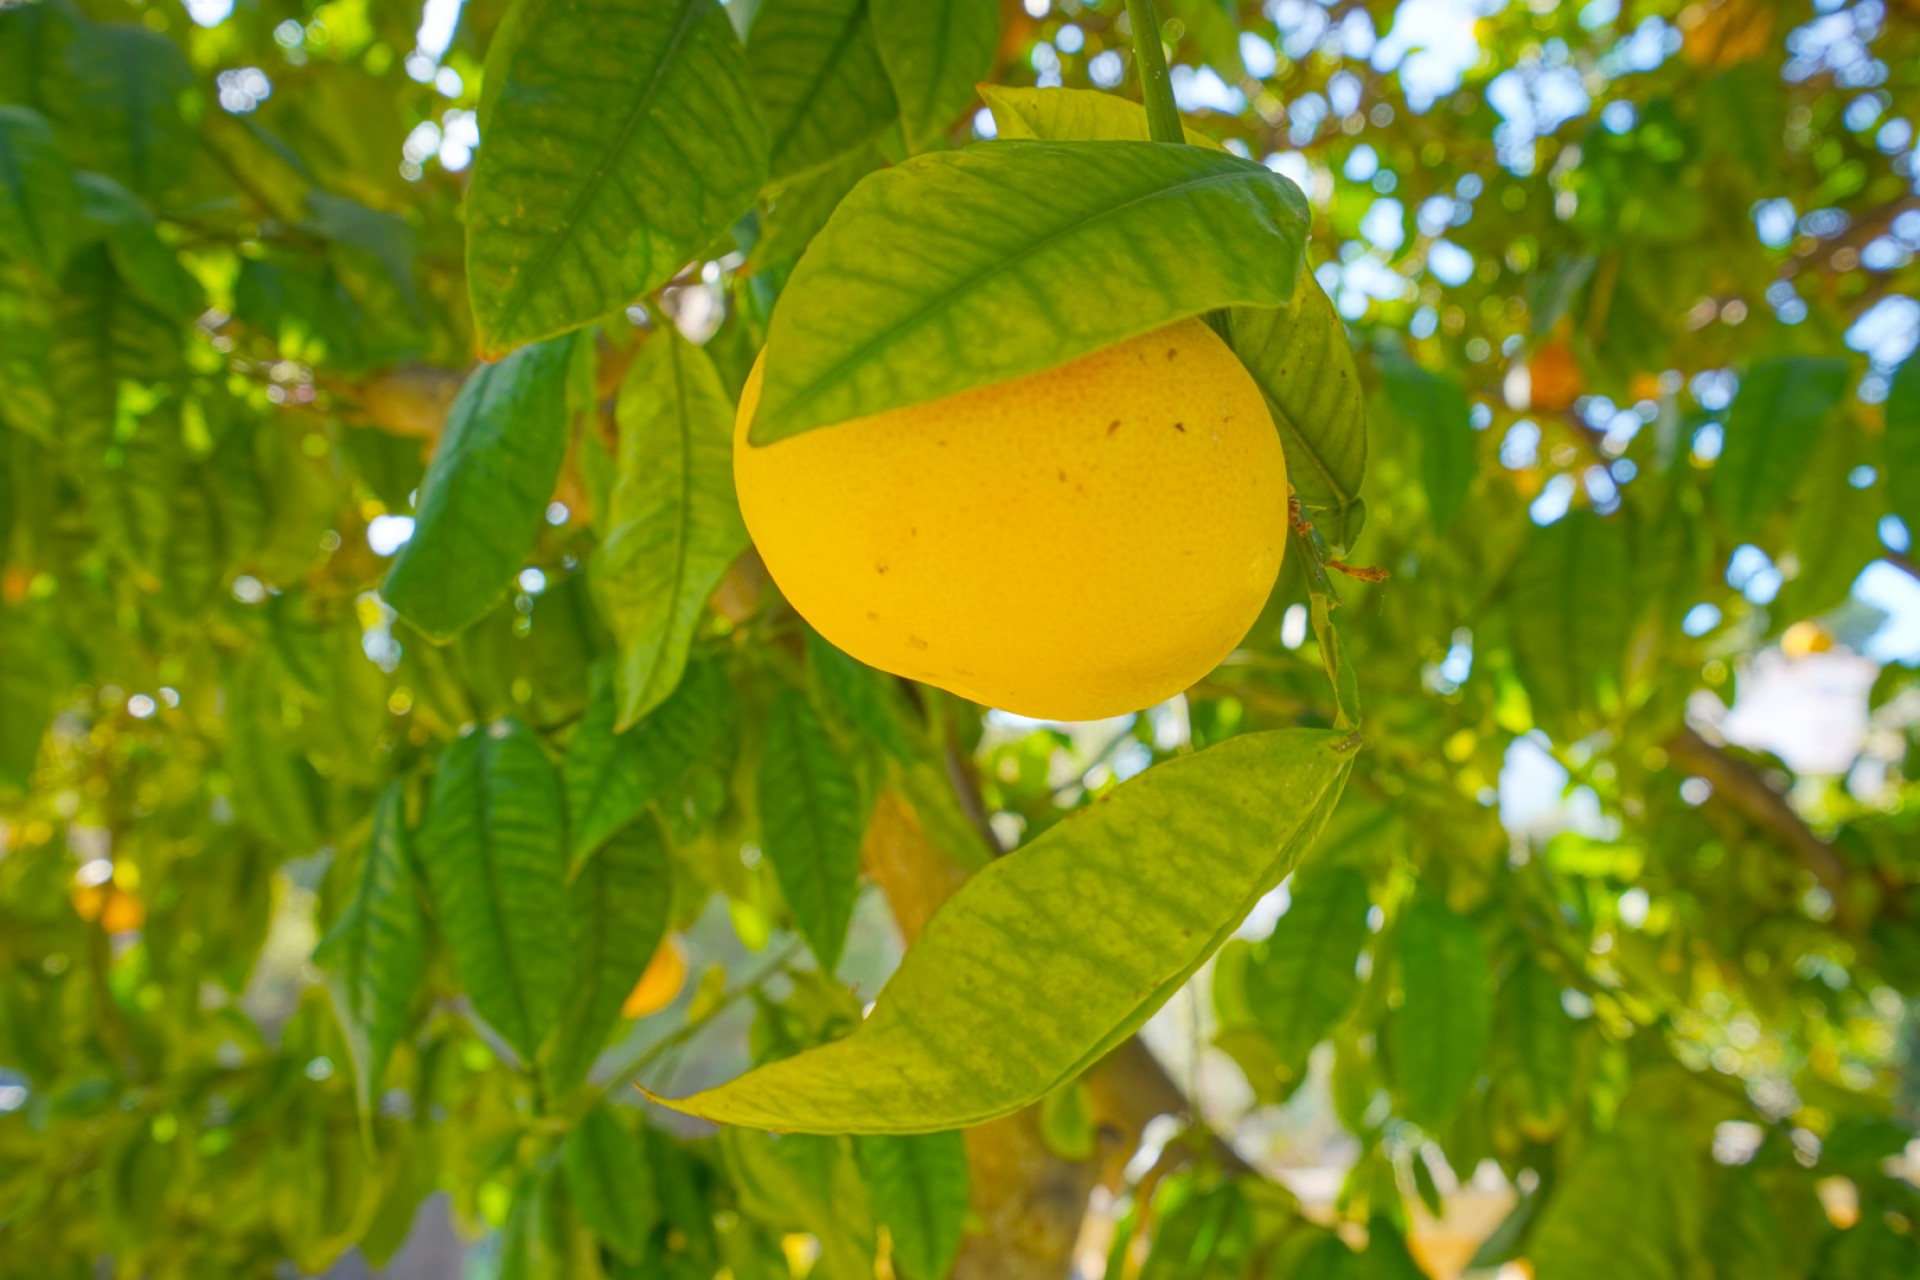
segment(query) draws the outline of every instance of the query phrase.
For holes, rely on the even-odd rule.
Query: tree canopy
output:
[[[1461,1276],[1874,1278],[1920,1274],[1916,999],[1920,999],[1920,641],[1920,159],[1920,11],[1911,0],[1267,0],[363,0],[0,0],[0,1277],[313,1274],[418,1248],[428,1203],[499,1277],[979,1280]],[[808,628],[767,577],[735,505],[729,443],[748,370],[767,351],[756,445],[1037,372],[1195,315],[1227,339],[1273,410],[1300,509],[1279,584],[1232,657],[1177,699],[1108,722],[1035,722],[861,665]]]

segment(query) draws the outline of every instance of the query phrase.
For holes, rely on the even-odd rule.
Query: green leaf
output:
[[[316,189],[305,192],[304,204],[307,215],[302,228],[344,249],[361,254],[377,263],[412,312],[419,314],[420,302],[414,276],[418,240],[412,226],[401,215],[371,208],[351,199]]]
[[[1747,372],[1726,418],[1724,446],[1715,467],[1712,492],[1732,535],[1744,539],[1753,535],[1768,516],[1785,503],[1803,475],[1823,422],[1845,392],[1850,377],[1847,361],[1839,358],[1792,357],[1765,361]]]
[[[911,765],[913,753],[902,711],[891,687],[895,679],[849,656],[809,629],[806,636],[808,670],[815,700],[832,723],[861,738],[868,739],[902,765]]]
[[[476,1011],[529,1063],[544,1037],[560,1017],[570,981],[568,897],[564,880],[564,825],[559,783],[535,735],[513,720],[503,720],[467,733],[442,753],[430,803],[416,841],[442,935]]]
[[[76,28],[65,50],[71,100],[70,137],[74,138],[76,167],[103,171],[146,201],[163,197],[189,172],[198,143],[194,120],[198,113],[197,80],[180,46],[163,35],[129,23],[86,23]]]
[[[1284,307],[1264,309],[1241,308],[1231,313],[1232,346],[1265,394],[1282,437],[1289,478],[1306,513],[1337,553],[1351,547],[1364,520],[1364,507],[1359,497],[1367,456],[1363,392],[1344,324],[1311,272],[1301,270],[1292,301]]]
[[[774,1136],[731,1130],[721,1135],[721,1146],[743,1213],[778,1229],[813,1233],[821,1245],[821,1256],[814,1273],[826,1280],[864,1280],[874,1272],[875,1229],[866,1186],[845,1140],[805,1134]]]
[[[1859,573],[1883,552],[1878,523],[1887,504],[1877,483],[1862,491],[1852,484],[1851,475],[1864,460],[1864,435],[1850,425],[1838,425],[1823,432],[1808,462],[1794,519],[1791,545],[1797,570],[1768,608],[1777,625],[1819,615],[1845,602]],[[1888,418],[1887,456],[1890,463],[1895,447],[1891,411]]]
[[[1436,897],[1424,893],[1413,899],[1399,927],[1400,984],[1405,999],[1393,1019],[1393,1059],[1405,1116],[1432,1132],[1449,1120],[1465,1091],[1477,1076],[1489,1039],[1493,1008],[1491,974],[1477,930]]]
[[[1230,305],[1277,306],[1292,297],[1301,267],[1308,209],[1298,189],[1263,166],[1222,152],[1152,143],[1007,141],[921,156],[866,178],[845,199],[795,270],[771,320],[762,395],[750,438],[761,445],[811,429],[1033,374],[1191,316]]]
[[[606,535],[591,576],[595,592],[621,649],[616,677],[620,727],[631,725],[669,696],[679,682],[706,603],[731,564],[750,545],[733,490],[731,439],[734,407],[710,358],[667,324],[646,341],[624,378],[618,402],[619,458]]]
[[[1531,530],[1510,575],[1508,611],[1516,666],[1533,704],[1535,719],[1562,741],[1578,737],[1586,726],[1618,711],[1622,662],[1635,606],[1627,573],[1626,535],[1623,524],[1582,509],[1545,528]]]
[[[496,1280],[548,1280],[568,1273],[569,1239],[558,1170],[544,1169],[530,1173],[516,1190],[507,1222],[499,1235]]]
[[[1348,1009],[1360,986],[1356,965],[1369,936],[1368,917],[1371,901],[1365,877],[1349,867],[1336,867],[1297,878],[1290,906],[1268,939],[1255,945],[1244,975],[1244,995],[1251,1012],[1278,1052],[1291,1084],[1303,1078],[1309,1054]]]
[[[52,439],[60,411],[56,406],[51,362],[54,306],[46,291],[29,280],[25,266],[0,261],[0,422],[43,441]]]
[[[495,364],[478,366],[459,390],[421,489],[417,527],[382,585],[381,595],[401,616],[437,641],[449,640],[490,611],[506,593],[515,575],[527,564],[564,459],[568,428],[566,377],[571,341],[563,339],[517,351]]]
[[[1446,531],[1463,506],[1476,473],[1475,439],[1467,396],[1456,378],[1426,370],[1401,354],[1381,358],[1380,366],[1388,404],[1415,434],[1422,482],[1426,493],[1432,525],[1436,531]]]
[[[97,243],[74,252],[55,301],[51,367],[54,399],[59,412],[58,432],[69,457],[97,461],[114,432],[122,381],[162,379],[177,368],[179,352],[178,326],[136,297],[115,269],[107,249]]]
[[[59,276],[73,241],[79,204],[73,178],[52,128],[40,114],[22,107],[0,106],[0,254],[33,262],[49,276]]]
[[[151,216],[131,192],[104,174],[84,173],[75,176],[83,217],[103,229],[110,256],[119,275],[139,294],[169,315],[186,320],[197,318],[206,308],[205,290],[161,239]]]
[[[580,1121],[566,1140],[562,1156],[568,1190],[583,1222],[623,1258],[638,1261],[655,1218],[651,1172],[643,1147],[605,1105],[596,1105]]]
[[[782,183],[813,173],[846,152],[867,143],[895,120],[898,110],[869,16],[868,0],[761,0],[748,35],[746,55],[754,89],[763,107],[770,135],[771,178]]]
[[[1521,1129],[1531,1140],[1546,1141],[1565,1123],[1573,1088],[1574,1059],[1573,1023],[1561,1004],[1562,983],[1532,957],[1522,957],[1500,987],[1497,1020],[1502,1060],[1497,1079],[1517,1102]]]
[[[1151,141],[1150,125],[1144,106],[1121,96],[1088,89],[1014,87],[1016,86],[980,85],[981,94],[993,115],[999,138],[1007,140],[1030,139],[1061,141]],[[1223,151],[1221,144],[1188,126],[1185,139],[1192,145]]]
[[[1193,1183],[1179,1177],[1163,1184],[1154,1204],[1160,1216],[1153,1233],[1152,1248],[1140,1270],[1140,1280],[1239,1280],[1247,1274],[1253,1246],[1253,1213],[1237,1182],[1228,1181],[1196,1190]]]
[[[975,875],[936,914],[859,1027],[845,1039],[750,1072],[731,1083],[669,1105],[720,1122],[811,1132],[926,1132],[974,1124],[1013,1112],[1066,1083],[1132,1033],[1209,957],[1260,897],[1291,871],[1332,811],[1359,740],[1353,734],[1302,730],[1251,734],[1157,765]]]
[[[872,1202],[874,1215],[890,1231],[893,1266],[903,1280],[939,1280],[946,1275],[959,1248],[969,1206],[969,1176],[965,1145],[958,1130],[918,1135],[862,1135],[854,1146]]]
[[[1169,0],[1165,8],[1165,16],[1182,22],[1190,39],[1204,64],[1216,68],[1229,84],[1235,84],[1247,76],[1239,44],[1240,28],[1234,0]]]
[[[389,1059],[405,1027],[408,1012],[426,967],[427,923],[416,889],[408,849],[403,788],[397,781],[384,789],[374,807],[372,830],[349,904],[314,954],[314,963],[329,975],[328,989],[354,1062],[356,1094],[363,1113],[368,1113]]]
[[[635,821],[653,803],[694,770],[704,768],[723,774],[731,768],[738,734],[738,708],[723,670],[715,663],[695,661],[672,696],[626,732],[615,732],[616,702],[611,680],[598,681],[581,724],[569,743],[563,769],[569,817],[571,875],[575,873],[613,835]]]
[[[672,899],[672,885],[665,842],[656,822],[642,818],[612,837],[569,886],[567,907],[571,936],[571,973],[566,984],[566,1004],[553,1035],[542,1052],[550,1090],[561,1097],[586,1078],[620,1016],[622,1005],[641,977],[666,932]]]
[[[880,56],[900,107],[900,116],[908,148],[918,153],[941,135],[974,99],[976,83],[991,75],[1002,22],[998,0],[871,0],[871,18]]]
[[[758,784],[764,847],[802,936],[828,973],[837,967],[857,896],[863,819],[856,780],[803,696],[790,691],[778,697],[768,718]]]
[[[869,146],[854,149],[814,173],[780,189],[771,199],[771,206],[761,219],[761,233],[750,252],[751,269],[758,271],[788,266],[797,260],[828,221],[837,206],[859,181],[885,163],[877,148]],[[756,351],[746,351],[749,363]]]
[[[0,785],[24,789],[30,781],[46,731],[54,716],[58,699],[66,692],[50,631],[37,620],[0,602]]]
[[[1913,530],[1920,529],[1920,352],[1906,360],[1893,375],[1885,403],[1885,459],[1892,510]]]
[[[723,6],[712,0],[521,0],[495,35],[487,60],[481,148],[466,202],[469,285],[481,347],[491,353],[570,330],[619,309],[669,279],[751,207],[767,171],[767,134],[751,93],[745,59]]]

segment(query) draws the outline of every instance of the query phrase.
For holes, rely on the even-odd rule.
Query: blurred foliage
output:
[[[1340,637],[1365,699],[1367,750],[1272,934],[1230,943],[1212,969],[1207,1020],[1261,1115],[1331,1111],[1348,1175],[1333,1203],[1304,1213],[1242,1115],[1186,1116],[1154,1160],[1106,1150],[1097,1070],[1042,1104],[1039,1155],[1000,1160],[1005,1130],[861,1141],[699,1130],[628,1090],[784,1058],[858,1026],[863,1000],[801,949],[883,973],[886,906],[907,934],[963,869],[1036,836],[1151,763],[1252,730],[1336,722],[1297,554],[1243,649],[1182,701],[1092,732],[1018,722],[860,668],[806,632],[747,556],[664,628],[653,588],[636,616],[591,576],[602,550],[649,548],[664,518],[642,450],[695,429],[654,419],[662,364],[698,360],[703,395],[737,394],[793,263],[858,177],[991,129],[951,74],[901,88],[906,7],[814,0],[732,0],[751,89],[775,124],[769,160],[710,168],[732,231],[595,281],[634,306],[474,374],[463,199],[490,109],[482,66],[502,24],[572,21],[596,6],[346,0],[0,2],[0,1276],[247,1275],[393,1257],[434,1192],[500,1276],[843,1277],[1026,1274],[983,1262],[994,1246],[1029,1249],[1036,1276],[1064,1271],[1054,1245],[1011,1235],[985,1205],[1062,1165],[1111,1190],[1110,1277],[1457,1275],[1435,1220],[1477,1170],[1520,1191],[1471,1264],[1527,1259],[1541,1280],[1612,1276],[1893,1277],[1920,1269],[1913,1164],[1920,865],[1912,667],[1880,672],[1867,751],[1838,777],[1723,744],[1700,716],[1770,660],[1811,661],[1876,624],[1849,588],[1864,567],[1915,575],[1904,538],[1920,521],[1919,201],[1920,13],[1909,0],[1508,3],[1165,0],[1162,32],[1190,128],[1299,181],[1314,211],[1308,262],[1351,333],[1371,414],[1364,482],[1348,463],[1311,504],[1345,557],[1393,577],[1338,581]],[[1005,5],[991,60],[977,25],[993,13],[931,2],[1001,85],[1133,90],[1120,0]],[[1497,787],[1518,756],[1557,762],[1573,821],[1504,827]],[[416,516],[410,575],[447,612],[429,643],[376,590]],[[804,845],[835,879],[813,900],[768,855]],[[536,404],[539,440],[504,432],[490,380]],[[800,807],[764,803],[767,774],[826,778]],[[449,489],[455,440],[507,467]],[[852,899],[855,832],[886,902]],[[807,96],[794,71],[831,54],[834,92]],[[432,558],[434,524],[471,540],[472,555]],[[885,855],[905,838],[926,856],[905,880]]]

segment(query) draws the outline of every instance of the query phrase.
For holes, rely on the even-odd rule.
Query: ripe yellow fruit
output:
[[[1136,711],[1182,691],[1224,659],[1256,619],[1278,574],[1288,529],[1286,469],[1277,433],[1260,389],[1225,344],[1196,318],[1107,348],[1058,368],[929,403],[821,428],[762,447],[748,445],[747,431],[759,402],[761,367],[757,363],[743,391],[735,431],[734,478],[744,519],[771,576],[798,612],[833,644],[872,666],[952,691],[974,701],[1037,718],[1085,720]]]
[[[667,936],[656,950],[647,967],[623,1003],[622,1016],[629,1019],[639,1018],[658,1012],[671,1004],[684,985],[688,970],[688,962],[684,946],[676,936]]]

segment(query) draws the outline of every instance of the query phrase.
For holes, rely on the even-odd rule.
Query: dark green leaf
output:
[[[1302,730],[1247,735],[1156,766],[970,878],[935,916],[858,1029],[842,1040],[757,1069],[729,1084],[672,1105],[721,1122],[812,1132],[927,1132],[973,1124],[1019,1109],[1072,1079],[1129,1035],[1209,957],[1261,895],[1291,871],[1333,809],[1358,740],[1350,734]]]
[[[460,390],[422,487],[416,531],[397,558],[380,591],[398,613],[437,641],[447,641],[491,610],[529,559],[564,458],[567,435],[566,371],[572,342],[562,339],[518,351],[497,363],[477,367]]]
[[[1302,263],[1307,207],[1297,187],[1258,164],[1221,152],[1151,143],[1010,141],[921,156],[866,178],[847,196],[798,266],[772,317],[763,389],[751,436],[760,445],[812,429],[1032,374],[1202,312],[1233,305],[1277,306],[1291,298]]]
[[[51,365],[53,303],[45,291],[28,280],[29,269],[22,265],[0,261],[0,422],[42,440],[52,440],[57,413]]]
[[[1436,897],[1422,893],[1413,900],[1399,926],[1400,985],[1405,999],[1393,1019],[1393,1059],[1405,1116],[1431,1131],[1444,1125],[1479,1072],[1488,1043],[1493,1010],[1491,974],[1477,930]]]
[[[180,47],[167,37],[132,23],[84,24],[75,30],[64,52],[70,80],[72,137],[78,141],[76,167],[102,171],[149,202],[168,194],[188,172],[197,144],[193,117],[199,112],[195,75]]]
[[[569,908],[565,881],[564,824],[559,783],[536,737],[524,727],[509,719],[475,729],[448,747],[441,757],[431,800],[416,841],[441,931],[474,1008],[527,1062],[560,1016],[569,988]]]
[[[1256,945],[1244,976],[1244,995],[1252,1015],[1278,1051],[1288,1082],[1297,1083],[1304,1075],[1309,1054],[1346,1010],[1360,987],[1356,964],[1369,936],[1370,895],[1365,878],[1349,867],[1335,867],[1297,877],[1290,906],[1268,939]]]
[[[201,285],[160,238],[151,216],[132,193],[111,178],[93,172],[75,175],[84,218],[102,228],[113,263],[120,276],[151,303],[178,319],[196,319],[205,309],[205,293]]]
[[[62,671],[54,647],[53,638],[40,619],[0,604],[0,785],[23,789],[29,782],[45,733],[54,715]]]
[[[1535,719],[1557,737],[1570,741],[1597,718],[1618,711],[1622,665],[1635,604],[1627,573],[1624,527],[1620,521],[1578,510],[1545,529],[1532,529],[1511,574],[1509,613],[1515,662],[1533,705]]]
[[[655,1217],[650,1170],[642,1144],[616,1119],[606,1105],[597,1105],[587,1112],[569,1136],[562,1152],[568,1190],[582,1221],[618,1254],[630,1260],[638,1260]]]
[[[771,175],[784,183],[809,175],[845,153],[871,140],[897,118],[897,107],[870,21],[868,0],[761,0],[748,35],[747,56],[753,87],[764,108],[770,136]]]
[[[786,692],[775,703],[767,723],[759,780],[759,794],[764,847],[800,932],[827,972],[837,968],[857,893],[863,820],[855,778],[803,696]]]
[[[817,701],[830,719],[862,738],[868,738],[903,765],[911,763],[912,751],[902,711],[892,690],[893,679],[842,652],[810,629],[807,633],[808,668]]]
[[[1281,308],[1237,309],[1231,313],[1232,347],[1265,393],[1282,436],[1290,481],[1309,518],[1337,552],[1349,548],[1360,531],[1364,510],[1359,497],[1366,461],[1364,398],[1344,325],[1311,272],[1301,270],[1292,302]]]
[[[863,1135],[854,1144],[877,1220],[888,1228],[893,1248],[893,1265],[903,1280],[939,1280],[947,1274],[959,1246],[969,1206],[969,1176],[965,1146],[958,1130],[920,1135]]]
[[[40,114],[22,107],[0,106],[0,254],[29,260],[50,276],[57,276],[64,265],[76,228],[78,201],[71,172],[51,127]]]
[[[1823,423],[1846,390],[1850,372],[1845,359],[1798,357],[1765,361],[1747,372],[1727,416],[1724,445],[1715,469],[1712,491],[1732,535],[1744,539],[1753,536],[1767,516],[1783,505],[1802,477]]]
[[[561,333],[613,312],[668,279],[750,207],[767,171],[767,134],[750,92],[746,63],[724,8],[714,0],[521,0],[495,35],[488,57],[481,125],[484,136],[467,202],[469,285],[482,348],[490,353]]]
[[[619,1017],[623,1002],[640,979],[666,931],[673,894],[666,847],[657,823],[643,817],[616,834],[578,874],[568,891],[572,965],[562,1017],[542,1054],[550,1087],[556,1095],[563,1095],[585,1079]]]
[[[364,254],[377,263],[412,312],[419,313],[420,303],[414,278],[417,238],[411,225],[398,214],[372,209],[356,201],[319,190],[310,190],[305,194],[306,230],[352,252]]]
[[[733,406],[710,359],[669,325],[656,332],[644,345],[623,382],[617,408],[620,437],[618,468],[605,539],[591,581],[621,649],[616,675],[621,727],[630,726],[669,696],[679,682],[706,603],[731,564],[749,545],[733,491],[732,452]]]
[[[871,0],[871,18],[881,59],[900,106],[900,116],[909,150],[920,151],[946,130],[975,97],[975,84],[990,77],[1001,23],[998,0]]]
[[[1908,358],[1893,375],[1885,403],[1885,459],[1892,509],[1911,530],[1920,530],[1920,352]]]
[[[1530,957],[1520,960],[1500,987],[1497,1019],[1503,1063],[1497,1078],[1518,1104],[1520,1126],[1529,1139],[1545,1141],[1566,1121],[1573,1086],[1574,1063],[1573,1022],[1562,1006],[1562,983],[1542,965]]]
[[[408,1011],[425,969],[427,954],[427,923],[416,889],[408,850],[403,786],[395,781],[383,791],[373,811],[373,826],[348,906],[314,953],[314,963],[328,974],[330,995],[354,1061],[356,1094],[363,1112],[369,1111],[390,1056],[405,1027]]]
[[[1426,370],[1402,355],[1383,358],[1380,365],[1388,404],[1413,434],[1432,524],[1437,531],[1445,531],[1463,506],[1475,475],[1475,434],[1470,423],[1470,406],[1464,390],[1454,378]]]

